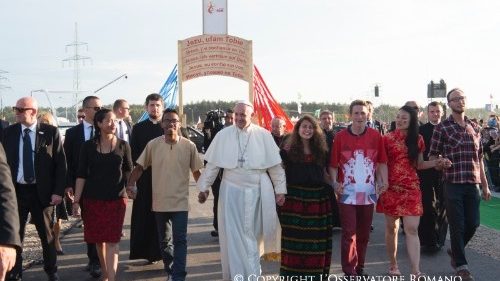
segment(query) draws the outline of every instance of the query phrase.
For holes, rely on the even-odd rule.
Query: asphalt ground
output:
[[[218,239],[210,236],[212,228],[212,198],[202,205],[197,202],[197,191],[192,181],[190,187],[190,208],[188,227],[188,235],[187,280],[222,280]],[[83,244],[83,233],[82,228],[74,227],[61,241],[66,254],[58,258],[60,280],[97,280],[89,276],[88,272],[83,270],[87,262],[85,242]],[[128,260],[130,229],[130,215],[133,201],[129,201],[125,220],[124,231],[125,235],[120,244],[119,269],[118,280],[148,280],[153,281],[166,280],[162,264],[146,265],[144,260]],[[384,240],[384,217],[380,214],[375,214],[373,224],[375,229],[371,234],[366,260],[365,271],[374,278],[369,280],[394,280],[385,276],[389,266]],[[449,259],[444,249],[437,253],[431,255],[421,254],[421,271],[428,275],[427,279],[419,280],[460,280],[451,278],[454,272],[450,266]],[[476,280],[484,281],[499,280],[500,272],[499,261],[468,248],[466,252],[470,268]],[[340,230],[334,230],[333,239],[333,256],[330,280],[343,280],[340,263]],[[406,252],[404,235],[400,233],[398,245],[398,260],[400,269],[404,275],[400,280],[412,280],[409,276],[409,262]],[[38,281],[47,279],[42,265],[35,265],[24,272],[23,281]],[[275,280],[271,277],[276,277],[279,271],[279,262],[262,262],[262,281]],[[448,239],[446,247],[450,245]]]

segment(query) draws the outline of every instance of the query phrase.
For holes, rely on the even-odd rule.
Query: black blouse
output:
[[[324,167],[315,163],[314,161],[307,161],[305,158],[304,161],[298,162],[294,162],[289,158],[285,149],[281,149],[280,153],[283,163],[285,169],[286,179],[287,184],[305,186],[319,186],[324,185]]]
[[[121,139],[117,139],[115,149],[109,153],[100,153],[97,149],[97,144],[95,140],[86,141],[81,147],[77,177],[86,179],[82,195],[83,198],[103,200],[115,200],[124,197],[124,189],[132,168],[131,150],[129,144]]]

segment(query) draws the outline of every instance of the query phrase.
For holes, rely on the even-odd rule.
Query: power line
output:
[[[75,103],[77,108],[79,102],[78,93],[80,90],[80,61],[85,66],[85,61],[90,60],[91,62],[91,58],[87,56],[80,56],[80,47],[85,46],[88,52],[88,45],[86,42],[82,42],[78,41],[78,32],[77,23],[75,23],[75,38],[74,42],[66,45],[66,52],[68,49],[68,47],[72,47],[74,51],[74,55],[62,60],[63,63],[68,62],[70,66],[73,62],[74,73],[73,78],[73,88],[75,91]]]

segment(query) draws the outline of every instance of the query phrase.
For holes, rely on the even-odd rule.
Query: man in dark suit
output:
[[[85,117],[81,123],[67,130],[64,143],[64,152],[65,150],[68,169],[67,186],[66,191],[71,198],[75,188],[76,177],[79,161],[80,149],[83,143],[94,137],[94,124],[93,120],[96,112],[101,109],[102,104],[99,98],[95,96],[86,96],[83,101],[82,104]],[[95,278],[101,276],[100,264],[95,244],[87,244],[87,254],[89,261],[86,270],[90,271],[90,275]]]
[[[3,143],[7,153],[7,160],[11,171],[12,179],[15,185],[18,204],[18,210],[20,222],[20,231],[21,243],[24,238],[25,227],[28,215],[30,212],[41,241],[43,251],[44,269],[48,276],[49,280],[59,280],[56,265],[57,259],[52,226],[52,218],[53,206],[61,203],[66,181],[66,161],[59,132],[56,127],[46,124],[38,123],[36,118],[38,109],[37,101],[31,97],[24,97],[19,99],[14,107],[16,123],[5,129]],[[15,266],[9,274],[7,280],[20,280],[22,276],[22,259],[21,250],[18,250]]]
[[[16,195],[10,171],[3,146],[0,143],[0,224],[0,280],[4,280],[6,273],[12,269],[16,260],[16,251],[21,251],[21,243],[19,233],[19,218]]]
[[[366,102],[368,105],[368,111],[367,122],[367,126],[376,130],[382,135],[386,134],[385,133],[385,129],[383,125],[380,121],[376,120],[373,119],[374,107],[372,102],[370,101],[366,101]]]
[[[117,99],[113,105],[113,111],[116,117],[116,122],[115,120],[116,128],[115,135],[119,138],[127,142],[130,142],[132,131],[132,125],[130,122],[130,110],[129,105],[127,101],[123,99]]]
[[[435,169],[427,169],[425,170],[418,170],[422,195],[423,212],[418,229],[422,251],[430,253],[434,253],[440,250],[444,245],[446,238],[448,225],[446,217],[445,204],[443,188],[442,172]],[[443,106],[439,103],[434,101],[428,104],[427,111],[429,122],[419,127],[419,132],[423,137],[425,144],[425,150],[423,154],[424,160],[427,161],[432,137],[435,126],[440,123],[443,115]]]

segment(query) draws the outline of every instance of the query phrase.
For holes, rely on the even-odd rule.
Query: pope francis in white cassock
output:
[[[200,202],[205,202],[210,186],[214,181],[220,168],[224,169],[220,188],[218,210],[218,223],[222,270],[224,280],[234,280],[235,276],[242,275],[245,280],[257,280],[261,273],[260,256],[266,253],[280,252],[280,242],[281,230],[276,211],[276,204],[280,205],[284,203],[286,191],[286,178],[278,148],[270,132],[250,123],[253,116],[253,107],[249,102],[241,101],[236,103],[234,110],[235,118],[235,125],[223,129],[217,134],[206,152],[204,157],[207,162],[205,169],[197,183],[200,193]]]

